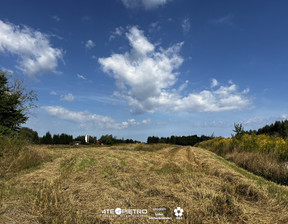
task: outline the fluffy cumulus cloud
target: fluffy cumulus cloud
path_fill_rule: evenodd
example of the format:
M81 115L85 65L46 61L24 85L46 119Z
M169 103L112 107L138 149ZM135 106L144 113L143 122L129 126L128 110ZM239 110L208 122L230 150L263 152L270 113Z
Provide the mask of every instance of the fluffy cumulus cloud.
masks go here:
M179 74L177 70L183 62L183 58L179 54L183 43L178 43L166 49L154 45L145 37L144 32L135 27L132 27L127 31L126 36L131 46L131 50L122 54L113 53L110 57L98 59L103 71L113 77L116 81L117 90L115 95L126 100L133 109L132 113L139 113L161 111L165 111L176 112L180 111L193 112L214 112L241 109L246 107L251 104L250 98L246 95L250 89L239 91L238 86L231 82L226 85L219 84L217 80L213 79L210 88L197 92L193 91L183 96L182 91L188 87L188 80L177 89L172 87L176 84Z
M12 54L18 56L18 63L17 68L21 70L24 73L32 77L44 73L51 72L55 72L58 64L58 60L62 59L63 53L62 49L53 48L48 38L48 36L38 31L36 31L26 26L18 26L11 23L6 23L0 20L0 53L10 55L8 54Z
M122 0L123 3L125 7L130 8L136 8L143 7L148 10L156 8L159 6L166 4L169 1L167 0Z
M60 106L45 106L41 108L43 109L51 116L56 117L60 119L69 121L80 124L81 125L86 125L84 124L96 126L102 129L113 130L119 130L128 128L132 126L136 126L141 124L134 119L129 119L126 121L121 122L117 122L113 119L111 117L94 114L91 113L87 111L72 111ZM145 120L140 123L145 124L149 123L148 120Z

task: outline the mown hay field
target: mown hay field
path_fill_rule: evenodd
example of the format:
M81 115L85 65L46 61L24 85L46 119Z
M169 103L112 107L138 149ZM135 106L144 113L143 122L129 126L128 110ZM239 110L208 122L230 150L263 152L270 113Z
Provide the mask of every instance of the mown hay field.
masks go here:
M48 154L51 159L34 169L23 170L4 177L0 179L1 192L0 223L176 223L288 223L288 187L269 182L242 169L211 152L199 148L168 145L121 145L123 146L97 147L31 146L35 150ZM115 208L127 209L140 209L148 214L115 214ZM180 206L184 211L182 216L176 217L173 210ZM156 217L168 217L168 220L152 220ZM106 214L102 214L105 209ZM160 212L156 209L161 208Z

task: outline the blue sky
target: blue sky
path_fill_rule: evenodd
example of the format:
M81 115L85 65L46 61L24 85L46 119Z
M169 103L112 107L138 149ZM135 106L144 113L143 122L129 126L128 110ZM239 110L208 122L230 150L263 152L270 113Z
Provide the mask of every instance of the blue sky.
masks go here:
M39 108L32 112L26 126L38 131L40 137L48 131L54 134L63 132L74 136L88 134L99 137L104 134L112 134L120 138L131 138L144 141L150 136L193 135L202 135L231 136L234 122L242 123L246 130L259 128L276 120L286 119L288 115L287 86L288 74L288 2L283 0L274 1L261 0L221 1L207 0L203 1L181 0L137 0L75 1L69 0L53 1L12 0L1 2L0 29L0 69L12 71L16 77L24 78L26 86L37 91Z

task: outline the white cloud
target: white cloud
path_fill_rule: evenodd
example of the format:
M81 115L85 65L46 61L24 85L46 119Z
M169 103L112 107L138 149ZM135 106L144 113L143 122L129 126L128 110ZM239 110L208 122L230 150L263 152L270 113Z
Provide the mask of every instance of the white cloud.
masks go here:
M78 123L81 125L90 125L97 126L102 129L114 129L119 130L128 128L128 127L140 125L141 124L134 119L130 119L126 121L121 122L117 122L110 117L101 115L93 114L87 111L72 111L62 107L58 106L43 106L45 107L41 107L50 115L56 117L60 119L73 122ZM143 125L146 122L142 122Z
M126 35L132 48L131 51L123 54L113 54L109 57L105 58L99 58L99 62L102 66L102 70L112 76L116 81L116 85L118 89L114 94L116 96L126 100L133 109L133 113L139 113L161 111L167 111L176 112L180 111L193 112L214 112L241 109L246 107L251 104L251 100L246 96L247 91L239 92L237 86L230 81L228 86L223 85L219 86L217 80L212 80L212 87L216 87L216 83L219 87L198 92L193 92L182 97L181 93L188 85L188 81L181 85L176 92L172 87L176 84L179 74L175 70L182 64L183 60L179 53L183 43L179 43L172 46L167 49L160 47L157 49L153 44L148 41L143 32L136 27L131 27Z
M58 64L58 60L62 58L64 52L60 49L52 47L48 38L48 36L38 31L36 31L26 26L21 27L10 23L6 23L0 20L0 52L8 55L13 54L18 56L18 64L16 67L26 74L32 77L45 73L52 72L56 73L56 68Z
M130 33L126 33L126 37L127 37L132 48L134 52L133 53L134 55L132 56L144 56L153 51L154 51L154 45L150 43L147 39L143 34L143 31L139 30L137 27L134 27L130 28Z
M148 10L157 8L157 7L165 4L169 1L167 0L122 0L124 6L131 9L131 8L135 8L144 7L144 9Z
M124 28L120 26L121 27L117 27L116 26L115 31L112 32L109 38L109 40L113 40L114 39L118 36L120 36L124 33L125 29Z
M86 80L86 77L82 75L78 74L77 73L77 77L80 79Z
M52 91L51 90L50 95L56 95L58 94L54 91Z
M151 119L146 119L142 121L142 124L147 124L151 123Z
M61 101L65 101L70 102L74 101L74 96L70 93L66 94L68 95L61 95Z
M182 25L182 29L184 33L188 33L190 30L191 26L189 18L185 18L182 22L181 27Z
M95 44L92 40L88 40L85 45L86 48L90 50L91 49L96 46Z
M213 88L217 86L219 85L217 84L219 84L217 80L213 78L211 81L211 88Z
M179 94L180 93L185 89L188 87L189 81L187 80L186 79L185 83L183 83L178 89Z

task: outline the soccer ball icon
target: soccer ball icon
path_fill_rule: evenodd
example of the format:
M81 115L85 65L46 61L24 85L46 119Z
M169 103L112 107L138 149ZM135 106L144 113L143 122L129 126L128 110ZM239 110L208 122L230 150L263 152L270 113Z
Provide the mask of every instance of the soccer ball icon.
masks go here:
M182 216L184 211L181 207L176 207L178 208L174 209L174 212L175 216L180 217Z

